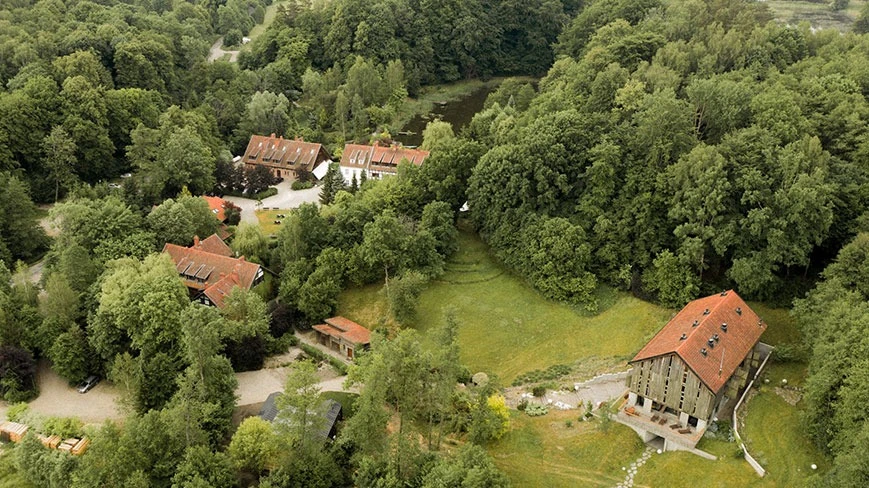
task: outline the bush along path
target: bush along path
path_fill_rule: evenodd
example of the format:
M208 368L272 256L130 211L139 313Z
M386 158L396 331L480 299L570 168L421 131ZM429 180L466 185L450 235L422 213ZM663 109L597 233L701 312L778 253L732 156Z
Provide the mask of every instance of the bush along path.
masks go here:
M634 477L636 476L638 468L644 465L651 456L654 450L650 447L646 447L642 455L634 462L627 467L621 468L626 471L626 475L624 481L616 485L616 488L629 488L633 487L634 481Z

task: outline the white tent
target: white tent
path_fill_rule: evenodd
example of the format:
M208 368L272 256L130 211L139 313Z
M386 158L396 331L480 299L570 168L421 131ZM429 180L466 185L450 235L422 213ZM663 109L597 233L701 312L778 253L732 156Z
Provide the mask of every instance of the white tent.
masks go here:
M328 171L329 167L332 163L331 159L323 162L313 169L312 173L319 181L325 176Z

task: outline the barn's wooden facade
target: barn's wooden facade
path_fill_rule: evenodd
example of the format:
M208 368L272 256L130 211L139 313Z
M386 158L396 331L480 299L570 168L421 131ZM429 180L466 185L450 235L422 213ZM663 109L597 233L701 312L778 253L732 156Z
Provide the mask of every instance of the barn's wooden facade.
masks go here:
M758 341L766 327L764 323L734 291L727 292L696 300L681 310L630 362L632 369L627 379L629 394L622 419L646 439L657 436L683 447L693 448L708 424L722 406L735 399L759 365L767 347Z
M632 363L632 370L628 378L628 390L634 394L634 404L645 408L651 412L662 408L671 413L687 416L686 424L696 426L705 424L713 415L717 406L724 400L737 398L738 393L747 383L750 372L759 366L761 357L761 348L755 347L742 361L723 388L716 394L708 387L703 382L677 354L669 354Z

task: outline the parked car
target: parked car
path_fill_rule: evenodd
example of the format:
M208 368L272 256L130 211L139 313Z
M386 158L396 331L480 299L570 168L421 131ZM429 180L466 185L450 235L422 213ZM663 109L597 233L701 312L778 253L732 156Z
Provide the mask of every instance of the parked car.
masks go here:
M91 375L81 383L77 387L78 392L84 394L90 390L100 381L99 377L95 375Z

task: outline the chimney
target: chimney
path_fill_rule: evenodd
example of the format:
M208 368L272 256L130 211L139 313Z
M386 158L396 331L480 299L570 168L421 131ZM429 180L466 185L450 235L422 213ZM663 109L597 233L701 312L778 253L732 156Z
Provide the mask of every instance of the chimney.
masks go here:
M271 133L270 138L274 139L276 136L276 134L275 133Z
M245 258L244 256L240 256L238 259L239 261L244 262L245 262Z
M198 235L195 235L193 239L193 247L199 247L200 243L200 237L199 239Z

